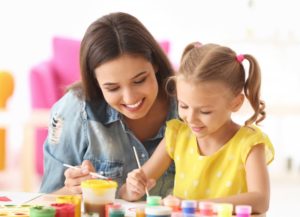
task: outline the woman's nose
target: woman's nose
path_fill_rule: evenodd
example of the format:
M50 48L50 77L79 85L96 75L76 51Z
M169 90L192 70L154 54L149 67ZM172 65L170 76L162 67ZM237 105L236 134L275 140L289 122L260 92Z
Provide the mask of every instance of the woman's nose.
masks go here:
M133 89L131 88L128 88L124 89L122 96L123 100L123 102L126 104L130 104L135 103L135 93Z

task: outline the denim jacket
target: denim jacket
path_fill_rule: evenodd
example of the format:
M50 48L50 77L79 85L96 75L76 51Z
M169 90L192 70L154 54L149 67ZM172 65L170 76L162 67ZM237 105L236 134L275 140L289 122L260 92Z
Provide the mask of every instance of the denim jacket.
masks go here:
M133 150L133 146L135 147L141 164L146 162L164 136L166 125L161 126L156 136L146 141L142 144L126 126L122 120L121 114L109 106L104 100L95 105L87 102L83 99L81 90L78 91L70 90L54 105L51 111L51 119L49 124L48 135L44 145L44 174L40 191L47 193L55 191L64 186L65 179L64 174L65 168L62 163L73 165L80 165L84 159L91 161L97 172L103 175L111 178L118 182L118 188L126 181L127 173L138 167ZM158 195L165 196L173 186L175 170L173 164L158 181L157 179L157 185L149 192L153 195ZM171 99L170 108L166 121L178 117L176 99Z

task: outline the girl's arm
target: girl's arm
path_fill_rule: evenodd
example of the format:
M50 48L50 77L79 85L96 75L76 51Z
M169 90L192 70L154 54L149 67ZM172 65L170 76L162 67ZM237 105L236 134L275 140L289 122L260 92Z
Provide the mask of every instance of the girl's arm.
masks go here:
M163 139L155 150L151 157L150 158L142 167L142 168L144 172L147 177L148 178L157 180L168 168L171 165L172 161L172 160L167 152L166 147L165 138L163 138Z
M145 189L147 186L147 189L154 187L156 181L167 169L170 165L172 161L168 154L166 150L165 139L163 139L158 146L148 161L143 165L141 169L136 169L131 172L127 175L126 183L122 185L119 192L119 196L125 200L132 201L140 199L145 193Z
M209 201L218 202L226 202L231 203L234 205L252 205L252 213L264 213L269 209L270 189L269 176L265 156L265 148L264 144L260 144L255 146L249 154L246 163L246 175L248 191L247 193L238 194L233 196L221 198L213 199Z

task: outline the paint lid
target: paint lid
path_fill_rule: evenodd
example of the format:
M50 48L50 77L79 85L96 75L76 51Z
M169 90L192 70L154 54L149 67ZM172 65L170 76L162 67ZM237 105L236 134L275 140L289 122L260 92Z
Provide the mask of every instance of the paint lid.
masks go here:
M152 206L150 207L146 207L145 211L146 215L164 216L166 216L171 215L172 211L173 210L169 207L161 206Z
M252 210L252 207L248 205L237 205L235 208L235 212L238 214L251 214Z
M199 209L202 210L200 209L207 210L213 210L215 205L213 202L199 202Z
M48 206L34 206L30 208L30 216L33 217L54 217L55 213L56 213L56 209L54 207Z
M57 210L61 210L69 212L74 212L75 206L74 204L68 203L54 203L50 205L55 208Z
M203 210L212 210L213 212L215 205L213 202L199 202L199 207L200 211Z
M168 197L163 200L163 204L166 206L173 207L179 207L180 205L180 200L178 198L172 197Z
M233 206L232 204L226 203L221 203L217 204L217 210L218 216L223 217L230 217L232 216Z
M115 203L111 205L110 205L108 209L109 209L109 213L117 212L121 212L124 213L124 209L120 203Z
M147 206L157 206L161 205L162 197L160 196L148 196L147 199Z
M91 180L86 180L81 182L81 187L85 188L98 189L116 188L117 188L117 182L110 180L93 179L89 179Z
M197 201L193 200L183 200L181 203L181 207L184 208L197 208Z
M110 205L108 209L109 209L109 217L124 217L125 213L125 211L121 204L115 203L117 204L114 204Z

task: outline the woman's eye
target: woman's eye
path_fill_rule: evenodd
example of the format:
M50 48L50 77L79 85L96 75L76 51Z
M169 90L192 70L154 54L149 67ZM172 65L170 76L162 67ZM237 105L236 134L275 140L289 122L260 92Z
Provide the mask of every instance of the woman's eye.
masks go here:
M201 111L201 114L207 115L213 113L210 111Z
M109 92L113 92L118 90L119 88L120 87L117 87L113 88L107 88L106 90Z
M144 77L135 81L134 82L135 84L139 84L144 82L146 79L146 77Z

